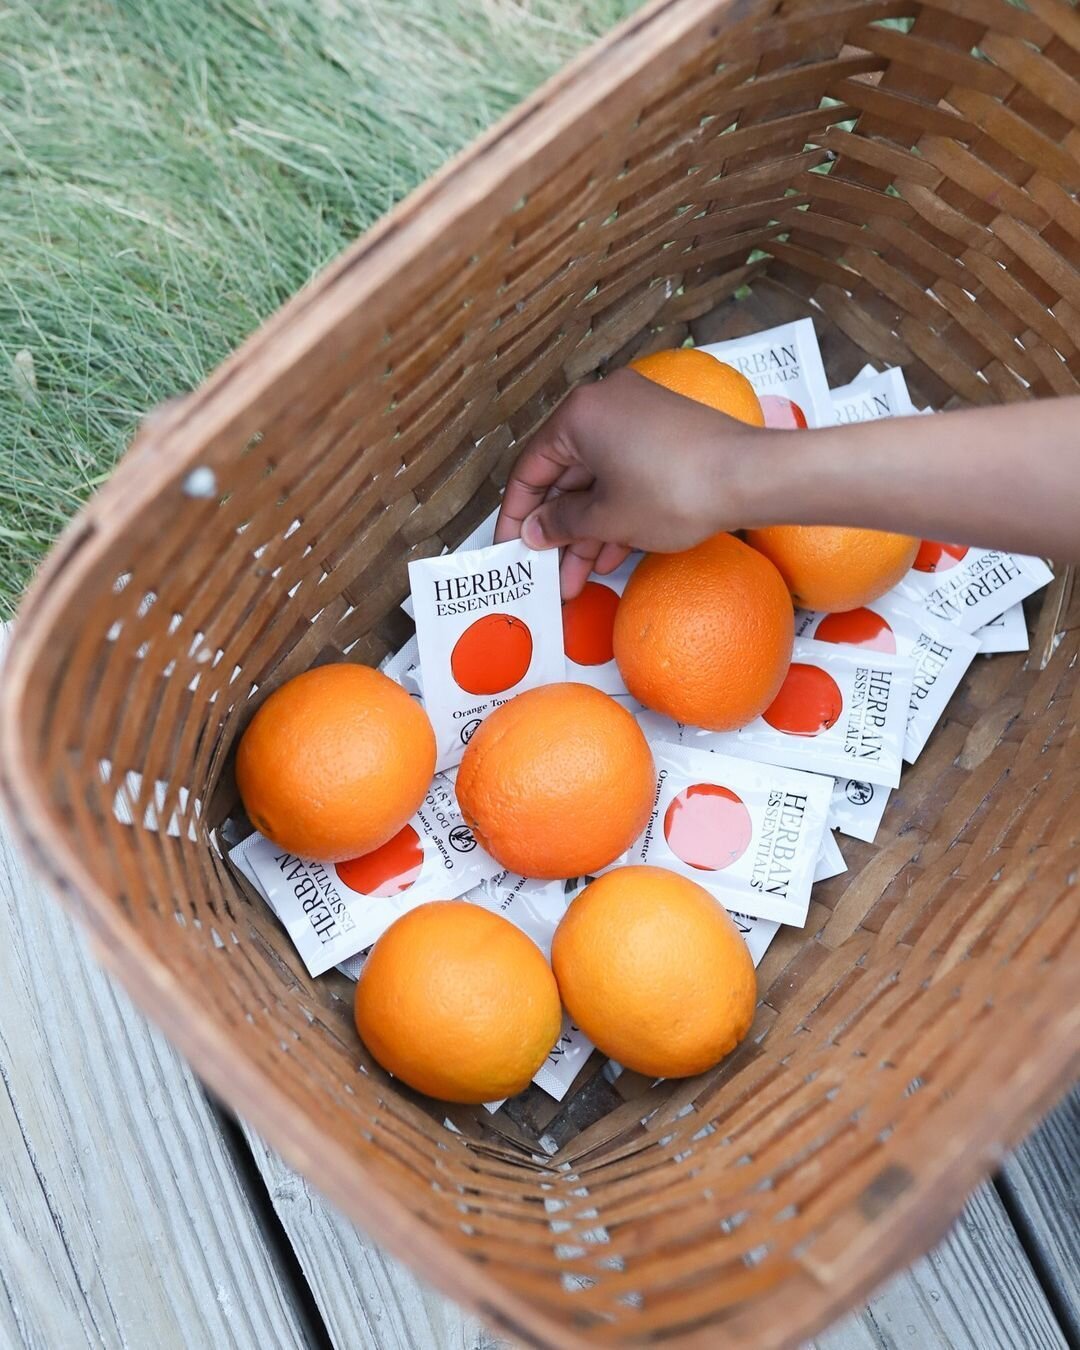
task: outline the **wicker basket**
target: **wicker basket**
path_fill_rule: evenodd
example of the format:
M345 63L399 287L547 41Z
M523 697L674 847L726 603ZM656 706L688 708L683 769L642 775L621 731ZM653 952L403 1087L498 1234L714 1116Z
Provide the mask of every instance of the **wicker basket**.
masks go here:
M850 873L818 888L805 931L785 930L764 959L754 1033L732 1058L703 1078L655 1086L629 1073L611 1085L594 1056L562 1107L535 1091L497 1114L434 1105L392 1084L366 1057L351 1027L351 987L337 975L310 981L275 922L223 865L211 833L235 808L230 752L260 698L291 675L330 658L375 662L404 639L405 561L454 544L489 511L516 445L573 385L651 348L723 337L812 313L833 383L849 380L866 358L901 364L919 403L993 402L1080 389L1080 93L1080 21L1063 0L838 1L658 0L561 75L403 205L296 298L202 388L152 417L112 479L66 532L26 602L7 668L2 721L3 789L31 853L92 934L101 958L218 1092L354 1219L445 1289L531 1345L787 1346L812 1333L941 1236L971 1188L1063 1090L1077 1060L1078 618L1062 573L1041 602L1032 654L979 661L888 812L878 846L849 844Z

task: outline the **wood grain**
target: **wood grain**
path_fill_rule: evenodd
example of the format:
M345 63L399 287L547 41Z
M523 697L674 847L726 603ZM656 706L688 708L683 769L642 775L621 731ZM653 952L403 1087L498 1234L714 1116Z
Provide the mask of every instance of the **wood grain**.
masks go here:
M0 1273L0 1345L59 1350L101 1347L236 1347L245 1350L293 1350L307 1341L306 1325L292 1302L213 1111L191 1073L92 961L68 917L28 874L0 817Z
M497 1336L430 1287L368 1239L315 1191L250 1129L245 1129L245 1136L272 1203L299 1260L335 1350L511 1350L510 1343Z
M975 1192L950 1237L871 1298L867 1306L815 1340L815 1350L1020 1350L1058 1350L1067 1344L1017 1235L993 1186L986 1183Z
M1080 1346L1080 1088L1076 1089L1032 1136L1006 1161L998 1184L1047 1287L1052 1291L1055 1310L1071 1344Z

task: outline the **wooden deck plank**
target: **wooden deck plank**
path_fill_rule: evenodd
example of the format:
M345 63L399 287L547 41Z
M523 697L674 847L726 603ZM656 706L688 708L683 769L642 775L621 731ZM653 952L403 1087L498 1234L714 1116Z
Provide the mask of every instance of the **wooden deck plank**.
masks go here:
M1045 1284L1050 1289L1057 1316L1072 1344L1080 1346L1080 1090L1079 1086L1005 1163L998 1185L1009 1207L1012 1219Z
M815 1341L815 1350L1057 1350L1068 1345L994 1186L986 1183L973 1195L953 1232L942 1244L872 1298L865 1309L845 1319Z
M69 919L28 874L0 822L0 1346L55 1350L95 1347L235 1347L239 1350L295 1350L310 1340L304 1318L292 1300L215 1114L198 1083L161 1036L150 1028L94 963Z
M336 1350L510 1350L509 1344L417 1279L408 1269L383 1252L341 1216L251 1130L245 1133L277 1214L293 1246Z

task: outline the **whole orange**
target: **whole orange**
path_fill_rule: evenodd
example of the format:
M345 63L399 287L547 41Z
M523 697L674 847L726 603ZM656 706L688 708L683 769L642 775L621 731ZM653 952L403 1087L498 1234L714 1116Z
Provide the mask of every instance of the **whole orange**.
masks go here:
M694 348L679 348L659 351L632 361L629 368L674 392L704 404L750 425L765 426L765 420L758 397L750 381L738 371L709 354Z
M556 982L540 948L505 918L465 901L436 901L418 907L395 921L377 941L358 979L355 998L355 1020L361 1038L379 1065L416 1090L443 1100L466 1103L488 1102L516 1094L527 1086L561 1033L562 1013Z
M281 848L297 856L333 862L356 858L382 846L400 831L424 799L434 773L436 750L431 723L421 706L388 677L367 666L339 663L313 669L288 681L266 699L242 736L236 758L236 780L247 814L257 829Z
M659 867L633 866L615 869L590 883L572 902L553 936L552 963L561 996L571 1018L597 1047L626 1067L648 1075L680 1078L710 1069L739 1043L752 1025L757 996L756 975L747 946L721 903L695 882Z
M480 844L507 869L534 878L555 879L593 873L614 861L638 838L648 820L655 789L655 771L649 747L633 716L612 698L589 685L562 682L523 692L496 709L478 728L465 750L456 783L459 808Z
M907 535L849 527L781 525L746 530L746 541L776 565L797 604L806 609L837 612L864 607L894 587L914 564L920 541Z
M681 553L647 555L631 575L616 613L613 640L615 659L628 689L640 702L681 722L713 730L733 730L747 724L764 711L778 693L791 660L795 621L790 597L779 571L763 556L730 534L720 533Z

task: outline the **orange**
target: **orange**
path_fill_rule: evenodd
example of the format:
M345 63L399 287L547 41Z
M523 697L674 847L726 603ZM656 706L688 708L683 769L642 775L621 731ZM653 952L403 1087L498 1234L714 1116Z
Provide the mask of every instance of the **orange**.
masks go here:
M813 635L816 640L840 644L847 644L896 654L897 650L894 633L887 621L871 609L861 608L823 616Z
M418 907L395 921L376 943L360 975L355 996L356 1027L367 1048L383 1068L419 1092L448 1101L467 1103L489 1102L516 1094L527 1086L561 1033L562 1013L555 979L542 952L525 934L500 915L461 900L432 902Z
M436 751L434 734L425 711L399 685L371 667L342 663L323 666L291 679L266 699L242 736L236 758L236 783L252 825L281 848L300 857L337 862L367 854L387 843L400 831L422 802L434 773Z
M749 950L720 902L695 882L655 866L622 867L596 879L571 903L553 938L552 963L563 1002L572 1019L600 1050L628 1068L650 1076L679 1077L705 1072L742 1041L752 1023L756 1001L756 977Z
M629 368L674 392L713 408L747 424L762 427L765 421L760 402L751 382L739 372L706 352L693 348L679 348L659 351L632 361Z
M618 593L600 581L588 580L578 596L564 603L562 613L565 651L568 658L577 665L596 666L605 664L613 659L613 630L616 611L619 603Z
M505 614L491 614L475 621L460 635L451 653L451 673L456 683L468 693L479 695L497 694L511 688L524 678L532 661L533 641L529 627L518 618Z
M534 878L554 879L594 873L615 860L639 837L648 819L655 791L655 769L647 743L633 716L608 695L581 683L558 683L520 693L489 715L467 744L455 785L460 810L481 846L509 870Z
M786 734L811 737L828 730L841 718L844 704L841 690L829 673L820 667L809 663L793 662L778 694L763 714L764 719L771 727Z
M758 717L777 694L790 663L794 631L792 603L780 574L767 559L730 534L721 533L682 553L647 555L631 575L617 611L614 632L614 656L629 691L643 704L679 721L712 730L734 730Z
M905 535L848 527L783 525L746 530L746 541L776 564L798 606L814 610L843 611L864 607L893 588L912 567L920 541Z

